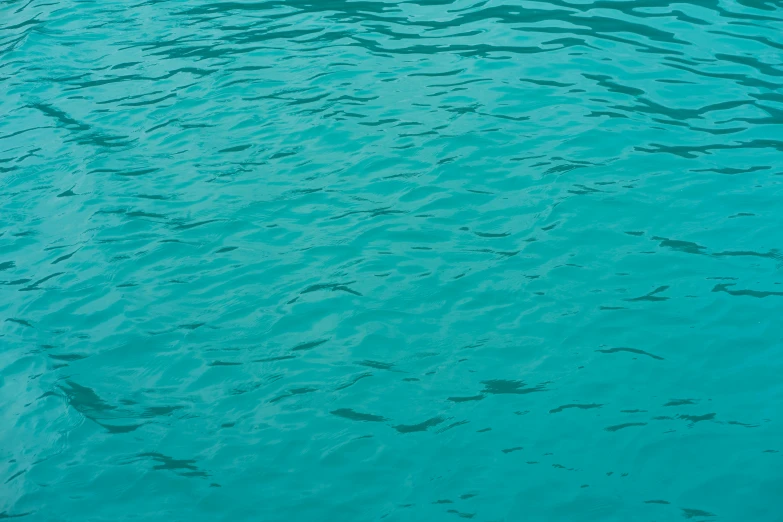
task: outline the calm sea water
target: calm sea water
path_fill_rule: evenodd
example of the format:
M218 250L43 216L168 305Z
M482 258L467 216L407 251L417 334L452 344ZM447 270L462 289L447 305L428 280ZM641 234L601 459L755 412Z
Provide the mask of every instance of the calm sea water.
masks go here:
M783 3L779 0L409 1L279 0L239 2L16 0L0 3L0 515L34 521L451 521L782 521L783 480Z

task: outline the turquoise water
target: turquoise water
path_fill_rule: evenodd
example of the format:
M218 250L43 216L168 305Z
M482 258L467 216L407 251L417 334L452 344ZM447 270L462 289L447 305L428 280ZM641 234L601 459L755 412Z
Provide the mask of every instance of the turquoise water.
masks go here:
M496 2L492 0L181 2L144 2L19 0L0 3L0 515L34 521L412 521L782 521L783 486L783 264L783 4L778 0Z

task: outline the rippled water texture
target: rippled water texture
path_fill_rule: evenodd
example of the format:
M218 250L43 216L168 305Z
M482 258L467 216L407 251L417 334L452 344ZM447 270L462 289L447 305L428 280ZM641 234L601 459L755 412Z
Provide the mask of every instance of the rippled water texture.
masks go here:
M409 1L279 0L223 3L5 0L0 15L0 516L45 521L449 521L782 521L783 484L783 3L779 0Z

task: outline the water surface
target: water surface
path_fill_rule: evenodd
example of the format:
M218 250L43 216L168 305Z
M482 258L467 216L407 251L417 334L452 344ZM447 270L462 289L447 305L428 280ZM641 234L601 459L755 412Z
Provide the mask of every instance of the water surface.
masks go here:
M423 520L552 521L780 520L783 491L783 328L783 4L780 0L408 1L280 0L241 2L18 0L0 4L0 516L39 521L316 521Z

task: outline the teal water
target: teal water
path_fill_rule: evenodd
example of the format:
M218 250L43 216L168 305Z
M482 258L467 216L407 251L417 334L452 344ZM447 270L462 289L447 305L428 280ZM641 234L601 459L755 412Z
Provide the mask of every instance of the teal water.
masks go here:
M18 0L0 3L0 516L35 521L433 521L783 521L783 418L783 3L779 0L498 1L490 0L179 2L160 0L143 2Z

